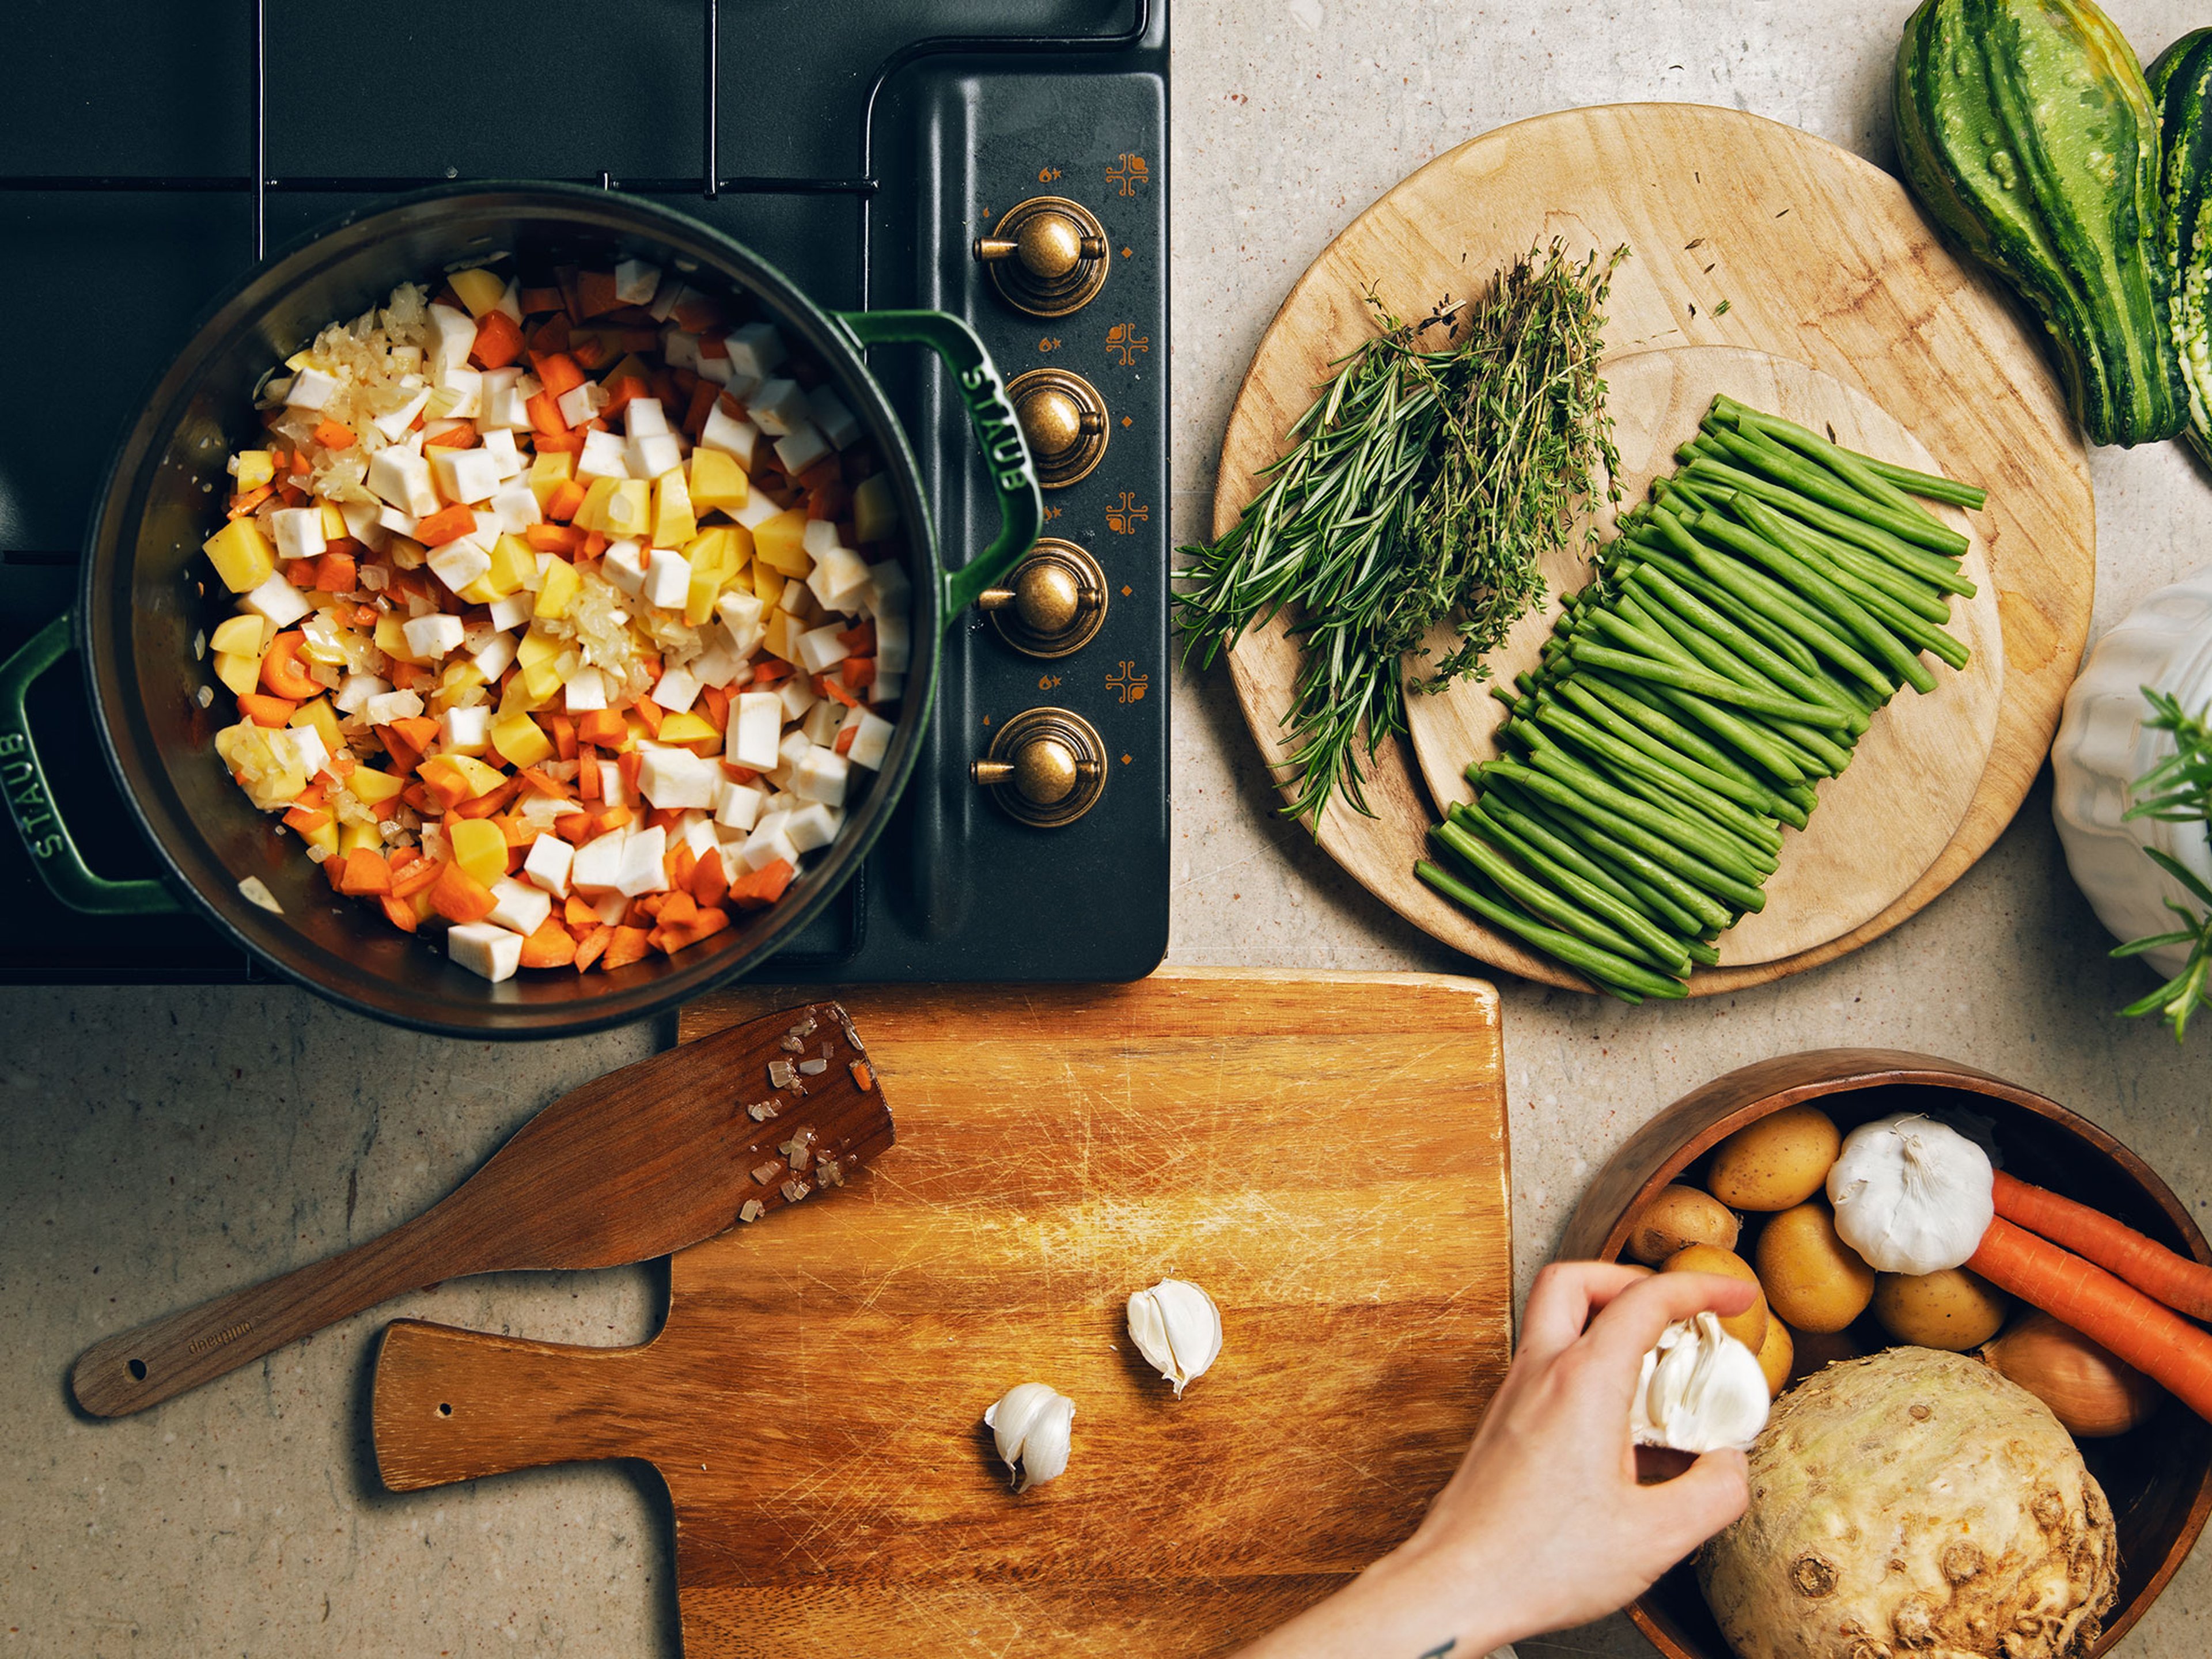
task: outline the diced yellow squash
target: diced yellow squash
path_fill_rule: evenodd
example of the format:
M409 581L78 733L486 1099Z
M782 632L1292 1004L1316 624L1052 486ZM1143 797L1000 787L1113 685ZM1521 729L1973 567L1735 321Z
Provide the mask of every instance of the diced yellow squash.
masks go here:
M486 887L504 876L507 869L507 843L501 829L487 819L453 819L447 831L454 864Z
M264 647L267 626L264 617L251 613L242 613L226 619L215 629L209 640L210 646L215 652L258 657Z
M404 634L404 623L399 612L387 612L380 617L374 632L374 643L386 654L403 662L419 665L422 660L410 649Z
M527 483L538 501L541 514L554 490L562 483L569 481L574 476L574 455L573 452L563 451L542 453L535 458L527 476Z
M340 508L334 503L325 501L319 502L321 528L326 540L334 541L344 538L350 534Z
M235 696L245 696L255 690L259 675L259 659L258 656L217 651L212 654L211 665L214 672L222 684Z
M586 487L586 495L573 520L576 526L587 531L606 532L601 515L607 503L613 496L619 483L625 481L605 477L593 479Z
M550 620L563 617L580 586L580 579L574 564L556 555L543 574L533 611L534 617Z
M231 471L236 492L243 494L272 482L274 477L273 453L268 450L248 450L236 453L232 459Z
M899 523L898 507L888 474L878 473L864 481L854 489L853 507L855 538L863 544L890 537Z
M788 577L804 577L811 571L813 561L802 544L808 518L803 510L790 507L760 523L753 528L754 554L757 562L765 563Z
M491 742L501 757L516 767L534 766L553 756L555 746L538 725L526 714L520 713L495 720L490 729Z
M774 606L779 600L787 579L764 561L757 558L751 565L750 573L754 593L766 605Z
M308 848L320 850L325 857L336 855L339 850L340 831L335 817L327 817L317 829L301 833L301 838Z
M736 458L720 450L696 448L690 459L690 473L688 493L695 512L703 510L733 511L745 504L750 492L748 476Z
M203 544L203 550L227 588L234 592L247 592L264 581L276 569L275 550L253 518L242 517L229 521Z
M447 281L472 318L481 318L497 306L505 291L505 282L488 270L478 268L450 273Z
M346 748L337 717L327 696L319 696L296 708L289 722L292 726L313 726L327 752L335 757Z
M644 538L649 532L653 523L651 487L646 479L624 479L618 482L600 510L599 528L611 539Z
M356 767L345 780L346 787L366 805L375 805L398 796L404 787L404 780L398 776L363 765Z
M664 474L652 484L652 545L665 547L682 547L692 540L697 532L691 498L681 469Z
M343 855L359 850L380 850L381 846L381 836L375 824L344 823L339 830L338 852Z

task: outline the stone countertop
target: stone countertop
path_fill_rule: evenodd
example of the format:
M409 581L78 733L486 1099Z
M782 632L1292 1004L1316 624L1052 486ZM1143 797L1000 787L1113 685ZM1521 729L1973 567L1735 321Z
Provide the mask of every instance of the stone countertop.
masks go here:
M380 1232L452 1187L514 1127L562 1091L653 1048L647 1029L521 1050L417 1037L371 1025L289 989L63 990L0 992L10 1041L0 1059L0 1655L675 1653L670 1522L649 1479L614 1466L544 1470L401 1498L380 1488L366 1439L366 1351L385 1321L402 1313L556 1340L635 1342L653 1329L665 1274L650 1268L469 1281L408 1296L141 1418L97 1425L70 1414L62 1389L68 1361L100 1335ZM1249 354L1289 283L1365 204L1437 153L1505 122L1580 102L1661 100L1725 104L1796 125L1891 167L1887 80L1905 3L1807 10L1774 0L1356 5L1346 0L1182 0L1174 13L1175 531L1185 540L1204 531L1221 427ZM1638 1009L1504 982L1520 1284L1546 1259L1587 1178L1639 1122L1697 1082L1756 1058L1814 1046L1877 1043L1950 1055L2054 1096L2120 1135L2195 1206L2212 1194L2212 1149L2202 1136L2208 1032L2178 1049L2160 1028L2112 1018L2148 981L2103 954L2110 943L2069 881L2050 822L2047 773L1991 853L1922 915L1838 964L1737 995ZM1472 965L1397 921L1279 819L1227 686L1219 676L1175 684L1175 961L1467 971ZM2202 561L2207 479L2177 444L2093 458L2101 535L2096 628ZM2194 1659L2212 1613L2212 1558L2201 1549L2119 1652L2129 1659ZM2147 56L2202 18L2179 0L2113 0L2108 9ZM1624 1618L1522 1644L1522 1656L1648 1654Z

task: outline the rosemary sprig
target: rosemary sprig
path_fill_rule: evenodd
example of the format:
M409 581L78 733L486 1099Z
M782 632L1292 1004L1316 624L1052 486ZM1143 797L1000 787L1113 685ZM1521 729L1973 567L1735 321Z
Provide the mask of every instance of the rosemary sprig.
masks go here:
M2199 913L2169 897L2164 902L2183 925L2172 932L2130 940L2111 951L2113 957L2130 957L2166 946L2188 945L2191 952L2181 970L2158 989L2121 1011L2124 1017L2139 1018L2156 1012L2166 1020L2178 1042L2185 1038L2186 1024L2196 1008L2212 998L2212 888L2181 863L2160 850L2145 848L2145 854L2205 908ZM2173 734L2177 752L2136 780L2130 793L2137 798L2123 818L2204 823L2212 819L2212 732L2202 716L2190 717L2175 697L2147 686L2142 692L2153 712L2148 726Z
M1423 653L1422 638L1437 620L1455 612L1459 641L1420 684L1428 690L1483 671L1481 659L1545 592L1540 562L1567 538L1598 465L1616 471L1598 368L1609 276L1627 250L1572 263L1557 241L1513 263L1473 307L1447 300L1418 322L1401 322L1370 292L1378 333L1331 365L1332 377L1291 430L1287 452L1261 473L1262 489L1227 534L1210 545L1184 547L1176 607L1188 657L1205 665L1249 628L1290 610L1304 661L1284 723L1298 782L1285 813L1317 823L1332 793L1370 817L1358 755L1407 730L1403 657ZM1431 349L1421 342L1439 331L1447 343Z

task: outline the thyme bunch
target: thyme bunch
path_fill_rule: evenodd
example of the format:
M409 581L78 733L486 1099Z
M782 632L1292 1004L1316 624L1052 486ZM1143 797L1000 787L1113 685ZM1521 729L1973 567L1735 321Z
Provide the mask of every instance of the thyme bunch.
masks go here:
M1557 240L1514 261L1472 305L1446 299L1418 322L1401 322L1370 291L1377 333L1330 366L1333 376L1289 432L1286 453L1261 473L1262 488L1228 533L1212 544L1185 546L1176 607L1188 658L1206 665L1247 629L1289 610L1304 660L1284 725L1297 784L1285 811L1315 826L1334 793L1369 817L1358 754L1406 732L1407 658L1425 659L1425 635L1451 616L1458 641L1415 687L1430 691L1486 671L1482 660L1522 615L1545 599L1541 560L1566 542L1599 466L1617 471L1599 368L1610 276L1628 250L1571 261Z

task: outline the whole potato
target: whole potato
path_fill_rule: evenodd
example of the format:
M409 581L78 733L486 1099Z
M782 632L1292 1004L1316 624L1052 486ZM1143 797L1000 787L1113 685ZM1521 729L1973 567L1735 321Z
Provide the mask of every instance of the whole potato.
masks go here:
M1835 1333L1795 1333L1790 1381L1793 1384L1836 1362L1864 1357L1864 1350L1849 1329Z
M1750 1266L1731 1251L1705 1244L1692 1244L1670 1256L1662 1266L1662 1272L1698 1272L1741 1279L1758 1288L1760 1281ZM1720 1320L1723 1329L1739 1340L1756 1355L1765 1346L1770 1317L1762 1290L1750 1308L1741 1314Z
M1791 1332L1781 1319L1770 1317L1765 1342L1757 1354L1771 1399L1778 1397L1787 1384L1794 1362L1794 1346Z
M1982 1278L1964 1268L1951 1268L1923 1275L1879 1274L1872 1301L1873 1312L1884 1328L1902 1344L1960 1352L1990 1340L2001 1328L2008 1308L2008 1297Z
M1708 1194L1687 1185L1672 1184L1653 1196L1634 1218L1628 1241L1628 1251L1637 1261L1656 1267L1690 1244L1702 1243L1732 1251L1739 1237L1740 1224L1735 1214Z
M1797 1330L1822 1334L1843 1330L1865 1310L1874 1293L1876 1273L1836 1232L1832 1210L1825 1201L1816 1197L1773 1216L1761 1231L1754 1253L1756 1270L1774 1314Z
M1706 1185L1712 1196L1732 1208L1765 1212L1784 1211L1820 1192L1841 1146L1841 1137L1832 1119L1815 1107L1802 1105L1785 1109L1751 1123L1721 1142L1712 1155Z

